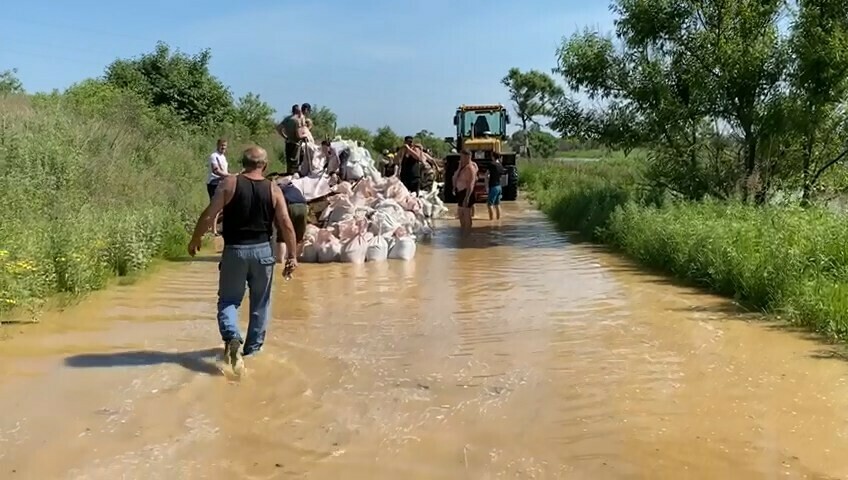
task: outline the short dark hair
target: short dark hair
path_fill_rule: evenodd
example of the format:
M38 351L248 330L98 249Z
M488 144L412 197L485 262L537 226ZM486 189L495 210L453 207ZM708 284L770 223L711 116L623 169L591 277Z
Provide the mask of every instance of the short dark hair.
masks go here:
M301 106L301 111L310 110L312 109L310 104L308 103L303 103Z
M293 105L291 110L293 114L299 113L301 108L299 105L295 104L296 105Z
M321 145L324 146L330 147L331 146L331 142L330 141L325 139L321 141Z
M405 136L404 138L404 142L413 141L414 139L414 137L412 136Z

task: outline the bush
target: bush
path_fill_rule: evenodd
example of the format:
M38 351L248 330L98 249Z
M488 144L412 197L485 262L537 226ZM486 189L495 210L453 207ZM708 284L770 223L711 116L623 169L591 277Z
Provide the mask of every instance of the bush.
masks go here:
M102 288L113 275L129 275L145 269L155 257L177 257L184 253L190 228L208 200L204 184L207 166L205 160L216 142L213 136L188 133L164 110L147 107L140 98L97 82L87 82L71 89L66 95L12 96L0 99L0 188L3 192L3 220L0 224L0 314L14 307L34 307L51 294L62 292L79 294ZM233 153L241 146L231 141Z
M554 162L525 165L522 170L522 178L537 204L561 229L577 231L597 241L609 243L645 265L666 271L761 310L785 314L789 319L833 338L845 340L848 334L848 223L843 216L828 210L773 206L760 208L738 203L661 201L658 196L640 188L639 166L634 162Z

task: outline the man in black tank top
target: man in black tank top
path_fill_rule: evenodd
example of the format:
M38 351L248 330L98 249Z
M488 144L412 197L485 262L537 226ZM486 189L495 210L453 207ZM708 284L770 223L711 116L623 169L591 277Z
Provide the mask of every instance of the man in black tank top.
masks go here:
M219 329L224 345L224 355L236 374L242 374L244 367L242 357L256 353L261 349L265 338L270 308L272 280L276 260L272 246L273 226L274 222L282 235L288 250L284 274L288 277L297 266L295 233L282 192L263 176L267 163L267 152L259 147L251 147L244 151L242 162L244 170L241 174L223 178L209 205L200 216L188 248L190 256L194 256L200 248L202 236L209 230L216 215L221 212L228 219L223 228L224 248L219 266L218 312L217 317ZM246 285L249 290L250 315L247 336L244 341L239 328L237 311L244 297Z

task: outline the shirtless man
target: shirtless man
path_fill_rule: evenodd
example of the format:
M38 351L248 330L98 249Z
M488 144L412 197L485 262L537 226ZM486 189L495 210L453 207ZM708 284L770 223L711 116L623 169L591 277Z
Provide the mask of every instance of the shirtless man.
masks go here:
M459 168L453 175L453 188L458 204L458 211L461 228L466 233L471 230L473 213L474 197L474 189L478 175L478 166L471 159L471 155L470 151L463 149L461 152L461 156Z

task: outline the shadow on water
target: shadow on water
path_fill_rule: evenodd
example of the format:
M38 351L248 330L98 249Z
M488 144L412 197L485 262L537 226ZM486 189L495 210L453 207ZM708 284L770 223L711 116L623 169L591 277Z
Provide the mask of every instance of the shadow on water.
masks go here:
M65 359L65 364L70 367L79 368L105 368L139 366L150 366L166 364L177 364L189 370L210 375L221 375L222 373L211 359L217 356L221 349L215 348L196 351L174 353L154 351L136 351L93 354L82 354L69 357Z

